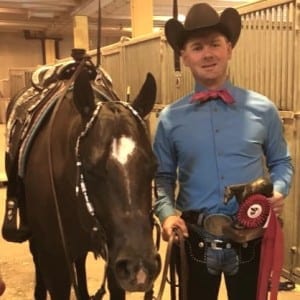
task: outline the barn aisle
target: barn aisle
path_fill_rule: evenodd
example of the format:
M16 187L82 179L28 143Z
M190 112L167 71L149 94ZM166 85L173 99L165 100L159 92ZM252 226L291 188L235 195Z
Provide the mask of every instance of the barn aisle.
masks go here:
M20 244L6 242L1 235L0 240L0 271L4 280L6 281L7 288L0 300L32 300L34 296L32 296L34 284L34 272L33 265L27 242ZM93 256L89 254L87 262L87 272L89 289L91 294L94 294L102 280L103 272L103 262L100 260L95 260ZM4 213L5 194L6 190L5 185L2 183L6 181L6 177L4 169L4 132L4 125L0 124L0 200L0 220L1 226ZM300 288L298 285L297 290L290 292L280 292L279 295L278 300L300 300ZM143 300L143 294L139 293L132 293L127 296L127 300ZM170 300L168 283L165 288L163 299ZM226 295L223 284L222 287L221 292L218 300L226 300ZM165 255L166 243L162 241L161 246L161 253L163 260ZM161 279L159 276L155 286L155 294L156 296L160 285ZM109 300L107 293L103 300ZM74 294L70 300L75 300ZM202 300L200 296L198 300Z

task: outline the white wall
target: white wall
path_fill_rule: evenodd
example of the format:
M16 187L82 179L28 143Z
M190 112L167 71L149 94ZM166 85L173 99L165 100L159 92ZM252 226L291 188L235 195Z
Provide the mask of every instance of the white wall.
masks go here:
M0 32L0 60L1 64L0 71L0 79L8 78L8 72L9 68L24 67L34 67L42 63L42 53L41 42L38 40L26 40L22 33L4 33Z
M39 65L43 64L42 42L40 40L30 39L26 40L23 35L23 33L6 33L0 32L0 80L8 78L8 71L10 68L14 68L35 67ZM72 47L73 41L73 36L63 38L59 43L60 53L61 58L65 57L70 55Z

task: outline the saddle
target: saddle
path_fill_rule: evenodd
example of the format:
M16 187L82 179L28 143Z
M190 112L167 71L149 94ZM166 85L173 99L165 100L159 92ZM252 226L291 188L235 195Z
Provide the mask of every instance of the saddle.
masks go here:
M42 91L38 91L35 87L31 87L20 94L19 96L12 100L13 109L8 113L8 117L6 131L6 145L5 162L8 181L6 206L3 226L2 227L2 234L5 240L15 242L22 242L26 240L31 236L26 224L25 205L25 198L23 190L22 180L25 170L25 164L27 155L31 144L43 121L50 111L61 93L63 84L61 82L51 83L51 84ZM17 226L19 213L20 224Z
M12 161L19 159L18 175L22 177L25 171L21 167L21 160L23 159L31 141L37 132L45 117L56 102L61 91L62 84L60 81L52 84L41 92L37 92L33 86L27 90L17 98L14 104L14 108L8 117L6 131L6 153Z

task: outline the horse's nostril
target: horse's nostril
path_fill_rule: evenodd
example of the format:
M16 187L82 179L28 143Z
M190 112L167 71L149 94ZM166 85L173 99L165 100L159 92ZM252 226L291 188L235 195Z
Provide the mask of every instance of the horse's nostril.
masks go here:
M129 264L129 261L125 259L121 260L119 260L116 264L116 272L120 278L128 278L130 275L130 269L128 268Z
M123 258L116 261L115 267L115 271L119 279L127 280L130 278L135 278L139 283L144 282L149 279L155 279L160 272L162 264L161 260L161 256L157 253L149 260L132 260L128 258Z

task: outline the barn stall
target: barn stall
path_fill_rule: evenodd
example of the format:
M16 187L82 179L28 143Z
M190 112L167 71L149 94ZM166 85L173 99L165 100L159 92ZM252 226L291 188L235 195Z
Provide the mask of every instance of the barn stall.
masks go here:
M272 1L263 1L250 5L244 6L238 9L242 17L242 34L236 47L229 71L230 78L236 85L255 90L269 97L278 106L284 125L286 138L289 144L295 168L295 174L293 187L286 201L285 211L283 216L284 222L285 244L285 258L283 272L286 277L290 277L298 283L300 279L300 205L298 200L300 196L299 178L300 174L299 162L300 158L300 65L299 60L300 46L300 0L274 0ZM115 88L121 99L133 100L148 71L155 76L158 86L156 106L148 118L148 122L151 136L154 134L157 118L161 109L169 103L193 89L194 82L188 70L183 65L180 72L175 72L173 51L168 45L162 32L131 39L125 38L117 43L102 48L101 65L112 77ZM15 93L14 87L20 88L11 75L10 79L11 93ZM88 53L96 59L96 49ZM26 79L28 70L24 72Z

